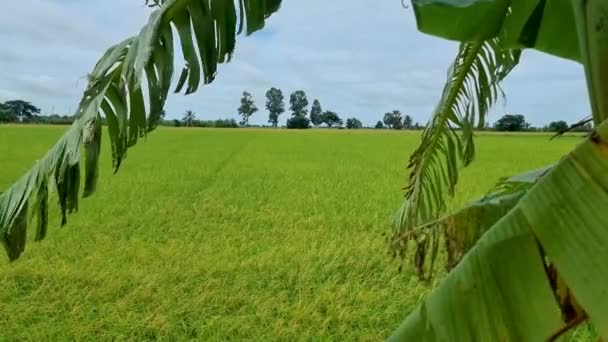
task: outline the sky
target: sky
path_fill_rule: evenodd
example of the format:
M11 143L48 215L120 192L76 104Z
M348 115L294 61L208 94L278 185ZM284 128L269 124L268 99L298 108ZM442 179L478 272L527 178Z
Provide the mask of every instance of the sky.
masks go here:
M267 124L268 114L264 108L265 92L271 87L281 88L287 99L290 93L301 88L305 91L311 104L313 99L319 99L324 110L332 110L344 118L357 117L368 126L382 119L383 113L397 109L423 124L428 120L441 93L447 70L456 52L458 44L420 33L416 29L412 8L403 8L400 0L283 0L282 8L269 19L265 28L249 37L239 36L233 62L219 66L217 78L212 84L201 87L197 93L186 96L177 94L170 96L166 107L168 119L180 118L184 111L193 110L200 119L235 118L242 91L249 90L260 109L249 121L253 124ZM86 85L86 75L108 47L137 32L146 23L150 10L144 6L144 0L21 0L5 2L0 15L0 101L24 99L40 107L43 114L66 114L74 112ZM532 51L525 51L520 64L503 84L507 99L492 110L489 121L493 122L506 113L524 114L529 122L538 127L557 119L575 123L590 113L582 65ZM289 117L286 112L280 119L282 124Z

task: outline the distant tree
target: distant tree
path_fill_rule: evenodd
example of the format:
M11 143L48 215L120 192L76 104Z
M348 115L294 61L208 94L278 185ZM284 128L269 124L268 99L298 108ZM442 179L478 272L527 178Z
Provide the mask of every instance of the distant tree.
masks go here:
M196 115L193 111L189 110L187 110L184 114L182 118L182 123L183 121L184 126L190 127L194 126L196 119Z
M384 125L382 121L377 121L377 122L375 126L376 129L383 129L384 127Z
M411 129L413 126L413 120L411 116L407 115L406 114L403 118L402 124L403 128L407 129Z
M290 95L290 109L292 112L292 116L296 116L300 115L305 116L307 115L308 109L307 111L308 101L305 92L301 90L297 90Z
M249 122L249 117L259 110L255 105L253 100L251 94L244 90L241 100L241 105L238 109L238 113L242 116L242 120L240 124L243 126L248 126Z
M29 123L43 124L56 125L68 125L73 123L75 117L67 116L68 115L61 116L57 114L54 114L46 116L38 115L34 115L29 119Z
M397 110L392 110L394 111L385 113L383 120L384 124L389 128L396 129L401 129L403 125L402 122L402 117L401 112Z
M266 108L269 112L269 120L268 122L272 124L275 129L278 125L278 118L285 110L284 98L283 94L281 90L273 87L266 92Z
M0 104L0 123L5 123L16 122L18 121L18 117L14 112L10 110L1 103Z
M310 127L310 121L306 116L302 115L298 115L292 117L287 120L287 128L290 129L306 129Z
M521 115L506 114L495 123L495 129L498 131L522 131L526 130L530 125L525 121L525 116Z
M336 126L342 126L343 122L341 118L339 117L337 113L330 111L326 111L319 115L319 120L320 124L325 124L330 128Z
M310 114L310 119L312 123L315 127L319 126L321 124L320 120L320 116L323 112L320 103L317 99L314 99Z
M569 125L564 121L553 121L555 122L551 122L548 127L549 131L554 132L558 132L567 130L569 127Z
M361 121L356 118L348 118L346 122L346 128L349 129L359 129L363 127L363 125Z
M412 129L417 130L419 130L423 128L423 126L422 126L417 122L416 121L412 127Z
M7 111L13 115L11 116L16 116L23 122L29 122L32 120L33 116L40 113L40 109L29 102L21 100L11 100L13 101L8 101L3 104L4 111Z
M176 127L180 127L181 125L181 121L176 119L174 119L173 122L173 126Z

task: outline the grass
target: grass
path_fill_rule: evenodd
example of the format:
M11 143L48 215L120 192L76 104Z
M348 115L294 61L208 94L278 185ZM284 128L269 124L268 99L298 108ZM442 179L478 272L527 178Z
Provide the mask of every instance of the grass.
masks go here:
M58 209L51 208L51 231L45 242L31 243L19 261L9 264L6 257L0 258L0 340L113 340L117 339L206 340L379 340L389 336L429 289L412 278L409 267L399 274L396 263L390 260L383 235L400 203L405 177L406 158L418 142L418 133L375 131L308 131L161 129L132 150L117 176L112 174L108 145L104 147L99 190L94 197L81 201L80 213L72 216L67 226L59 229ZM547 135L504 136L488 134L479 136L477 162L464 171L453 208L487 191L498 178L555 162L582 138L571 136L549 142ZM0 189L5 189L54 143L66 127L22 127L0 126Z

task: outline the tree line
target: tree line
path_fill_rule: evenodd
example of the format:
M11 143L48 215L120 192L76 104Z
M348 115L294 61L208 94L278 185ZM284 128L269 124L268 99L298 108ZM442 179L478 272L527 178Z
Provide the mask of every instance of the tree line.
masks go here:
M310 111L310 116L308 109L309 101L306 94L303 90L298 90L291 93L289 97L289 108L291 115L286 121L286 127L289 129L304 129L312 126L317 127L324 125L329 128L336 127L340 128L344 125L344 121L336 112L328 110L324 112L318 99L314 99ZM281 89L273 87L266 92L265 99L265 107L268 112L268 121L274 128L278 127L279 118L285 111L285 97ZM243 126L249 126L249 119L258 109L250 93L244 90L241 100L241 105L237 110L242 119L240 123ZM347 121L347 128L358 128L362 127L361 122L355 118L349 118Z
M27 101L21 100L13 100L2 103L0 101L0 123L24 123L45 124L68 125L73 122L73 117L66 115L61 116L56 114L48 115L50 116L39 115L41 111L39 108Z
M518 114L509 114L502 116L492 127L488 122L483 130L492 130L506 132L564 132L568 130L576 132L590 132L593 128L592 124L588 121L584 120L570 125L565 121L562 120L558 121L552 121L547 125L540 127L536 127L527 122L524 115Z
M308 107L309 103L306 93L302 90L297 90L289 95L289 108L291 115L286 122L286 127L290 129L303 129L313 127L360 129L365 127L359 119L352 117L345 121L334 111L323 111L319 100L314 98L309 114ZM244 91L237 112L241 118L240 123L233 119L200 120L193 111L189 110L184 113L181 119L165 120L165 111L160 112L160 125L179 127L237 128L250 126L249 121L252 115L259 111L250 92ZM23 123L68 125L73 122L73 116L55 114L46 116L40 114L41 110L30 102L22 100L10 100L0 104L0 123ZM518 114L506 114L492 125L486 123L482 130L510 132L563 132L569 130L576 132L590 132L593 128L590 122L584 121L570 125L564 120L554 121L542 127L535 127L528 123L524 115ZM404 115L398 110L393 110L384 114L382 120L378 120L373 129L417 130L425 128L408 115ZM279 118L285 111L284 93L279 89L273 87L266 92L266 98L265 107L268 112L268 121L274 129L278 127Z

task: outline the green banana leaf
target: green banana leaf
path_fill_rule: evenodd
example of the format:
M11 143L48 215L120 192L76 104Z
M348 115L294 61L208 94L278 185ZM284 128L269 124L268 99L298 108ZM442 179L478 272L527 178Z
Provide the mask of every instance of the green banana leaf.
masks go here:
M185 86L186 94L195 92L201 83L206 84L212 82L216 76L217 64L228 62L234 51L237 34L241 33L246 21L247 35L264 27L265 19L279 9L282 0L239 0L237 9L234 1L216 0L157 0L145 2L151 6L157 8L139 34L109 48L98 62L89 76L89 83L76 112L76 120L55 146L24 175L5 191L0 194L0 239L6 250L10 260L16 260L25 249L28 211L37 218L36 241L46 237L48 225L48 180L54 177L62 215L62 225L67 223L67 214L77 211L81 185L80 148L84 144L85 160L83 198L92 195L97 188L98 174L98 165L102 133L100 118L102 113L106 115L114 169L118 170L129 149L156 126L171 88L174 72L174 40L172 27L176 28L186 66L182 68L175 92L180 92ZM146 108L143 87L147 87L148 109Z
M461 44L457 54L448 72L448 76L441 97L432 117L422 133L421 142L409 159L409 174L403 204L396 216L391 238L391 252L404 260L412 253L416 275L421 279L428 279L432 277L432 272L441 237L435 229L416 229L445 214L445 210L448 198L453 196L459 177L460 168L468 166L475 158L474 125L483 126L489 110L502 95L500 83L518 64L521 50L505 49L501 39L497 39ZM407 239L399 238L407 235Z
M533 48L557 56L581 62L581 56L573 4L573 0L412 0L419 31L444 38L463 42L480 41L491 39L500 35L504 37L505 46L511 48Z
M542 341L553 337L567 325L564 311L552 287L547 268L548 259L603 338L608 337L608 292L606 288L606 275L608 271L608 214L608 123L603 123L594 134L563 159L534 185L521 200L484 235L440 285L402 324L390 341Z
M432 231L438 236L438 232L443 232L443 239L447 256L446 267L448 271L455 267L463 257L475 244L496 222L510 211L524 196L554 165L546 167L499 180L496 186L486 195L471 202L462 208L437 220L418 226L395 239L392 244L404 244L409 240L420 241L421 232L426 232L425 240ZM433 250L432 260L428 262L429 274L433 275L434 261L437 251Z
M447 255L446 269L450 270L458 264L466 253L470 250L481 237L486 232L501 218L507 214L526 194L553 166L543 168L501 180L493 190L485 196L470 203L466 206L452 214L438 221L437 225L443 229Z

